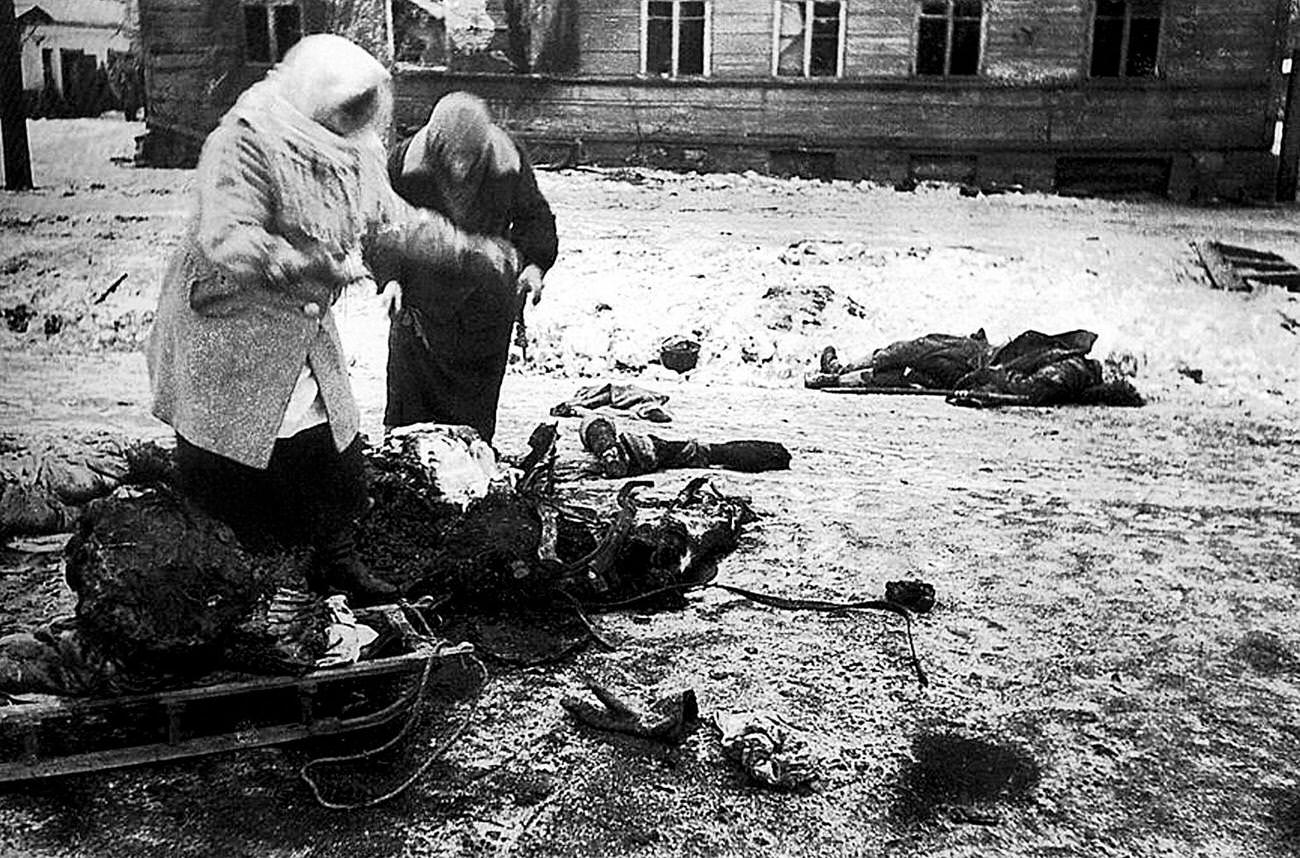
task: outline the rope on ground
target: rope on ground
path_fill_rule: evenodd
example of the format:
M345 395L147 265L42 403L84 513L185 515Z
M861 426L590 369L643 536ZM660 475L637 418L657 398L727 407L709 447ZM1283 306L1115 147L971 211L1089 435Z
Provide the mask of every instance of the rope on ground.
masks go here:
M402 728L390 739L376 747L353 754L322 757L307 762L301 767L299 775L308 786L318 803L327 808L338 810L353 810L376 806L400 795L421 778L431 765L465 734L478 708L488 677L486 667L478 659L468 655L461 655L477 667L479 674L479 689L469 709L461 721L449 735L431 750L415 771L395 787L380 795L356 802L335 802L323 797L320 785L312 772L316 767L331 764L357 762L373 757L392 748L410 732L416 722L426 695L434 662L441 657L434 651L426 661L414 700Z
M474 641L475 648L480 650L491 660L511 667L525 669L546 666L559 663L584 650L594 640L590 634L585 633L579 637L569 642L554 652L532 658L524 658L508 655L496 650L479 640Z
M781 597L715 582L693 582L662 587L616 602L585 603L590 607L608 610L623 608L669 593L683 593L690 590L716 588L769 607L787 610L839 611L844 610L879 610L900 616L905 621L905 632L909 647L911 665L921 687L929 686L928 677L918 657L914 643L912 614L907 608L887 600L862 600L846 602Z
M888 600L863 600L848 602L836 602L821 600L779 597L724 584L710 583L701 586L720 589L761 604L780 609L793 610L801 609L823 611L854 610L877 610L893 613L903 618L912 666L921 687L927 687L929 683L927 675L919 660L914 643L911 612L904 607Z

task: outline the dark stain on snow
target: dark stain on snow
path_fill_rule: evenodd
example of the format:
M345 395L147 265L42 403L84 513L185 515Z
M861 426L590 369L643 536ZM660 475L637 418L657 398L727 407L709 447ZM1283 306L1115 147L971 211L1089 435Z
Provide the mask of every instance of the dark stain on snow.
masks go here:
M1272 802L1271 817L1277 828L1282 839L1291 844L1300 844L1300 786L1277 792Z
M1272 674L1295 671L1297 667L1297 659L1291 648L1277 635L1267 632L1255 630L1246 633L1234 649L1233 654L1261 673Z
M995 821L997 817L972 811L972 807L993 802L1014 801L1025 798L1041 778L1041 767L1027 749L1010 741L969 737L949 732L923 732L913 740L913 761L902 771L892 812L895 819L906 823L931 821L943 809L962 808L962 812L954 816L962 821Z

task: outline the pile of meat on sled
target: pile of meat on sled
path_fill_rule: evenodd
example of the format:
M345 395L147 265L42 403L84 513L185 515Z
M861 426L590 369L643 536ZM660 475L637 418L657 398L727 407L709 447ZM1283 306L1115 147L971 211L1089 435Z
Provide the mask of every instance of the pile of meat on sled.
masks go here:
M290 548L249 551L224 524L204 514L171 488L168 449L103 437L0 455L0 538L73 531L64 551L67 582L76 594L75 615L0 637L0 694L108 695L179 686L226 673L298 674L368 656L385 642L359 625L341 598L308 597L310 552ZM448 609L497 610L514 605L580 604L594 610L654 594L674 593L711 577L716 559L735 548L741 528L754 517L747 499L721 490L709 475L697 475L674 497L642 501L638 496L646 483L629 481L618 490L582 491L556 476L558 425L538 425L526 455L509 466L470 429L427 424L396 431L367 451L372 506L360 523L359 550L373 572L399 587L405 598ZM673 467L731 467L749 470L788 467L789 452L769 442L740 442L742 456L730 448L618 431L608 417L583 422L584 443L599 435L604 455L579 454L588 476L605 477L612 457L631 455L619 475Z

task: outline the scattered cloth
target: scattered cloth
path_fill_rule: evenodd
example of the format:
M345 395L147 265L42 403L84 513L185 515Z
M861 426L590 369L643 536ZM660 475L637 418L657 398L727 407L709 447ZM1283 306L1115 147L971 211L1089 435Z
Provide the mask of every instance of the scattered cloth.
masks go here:
M641 475L676 468L705 468L716 467L749 473L788 469L791 457L787 448L777 442L754 440L704 443L697 440L671 441L654 436L618 431L612 421L600 415L590 415L580 427L580 437L584 447L599 459L601 473L610 478Z
M809 786L816 777L816 770L806 745L787 723L774 714L761 712L716 715L712 721L720 734L723 753L729 759L735 762L752 782L776 789L792 790Z
M315 661L315 667L320 668L339 666L356 663L361 657L362 650L377 639L378 633L367 625L360 624L348 604L345 595L332 595L325 600L330 625L326 628L327 644L324 654Z
M607 383L602 385L582 387L569 399L551 408L550 415L558 417L581 417L585 411L608 407L628 412L634 417L657 423L671 422L672 418L665 406L669 398L666 394L661 394L633 385Z
M94 499L105 497L123 485L136 485L167 480L172 468L172 451L152 442L129 441L106 432L86 437L45 440L29 448L19 439L11 439L0 459L0 537L45 535L72 531L81 512L82 505Z
M683 689L658 698L643 710L634 707L595 681L588 681L588 686L602 705L597 706L579 698L568 696L561 699L561 706L574 718L581 723L598 730L622 733L642 738L679 745L699 723L698 705L693 689Z

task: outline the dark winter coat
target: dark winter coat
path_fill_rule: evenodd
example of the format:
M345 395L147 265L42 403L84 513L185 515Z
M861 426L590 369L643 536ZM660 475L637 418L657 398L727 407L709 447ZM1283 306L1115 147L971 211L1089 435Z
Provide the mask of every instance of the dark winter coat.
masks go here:
M494 436L499 393L509 353L511 331L520 307L516 284L481 269L464 268L449 274L409 262L396 274L403 287L403 308L390 330L385 426L430 422L473 426L489 443ZM393 187L406 202L444 214L455 225L469 232L508 239L521 254L521 267L532 263L545 272L555 263L558 246L554 216L538 185L527 155L516 145L520 163L516 171L482 176L473 195L448 193L446 178L431 171L404 175L403 168L411 141L407 139L393 149L388 164Z

